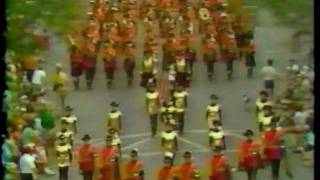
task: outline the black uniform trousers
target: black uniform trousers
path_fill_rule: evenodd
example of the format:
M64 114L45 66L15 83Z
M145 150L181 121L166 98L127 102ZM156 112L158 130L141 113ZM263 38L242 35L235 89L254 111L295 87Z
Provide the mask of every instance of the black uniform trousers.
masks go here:
M158 123L157 120L158 122L158 114L150 114L150 122L151 128L152 136L156 135Z
M277 160L272 160L271 162L272 176L273 180L279 180L279 174L280 164L281 160L279 159L275 159Z
M248 180L256 180L257 170L259 169L255 168L247 168L246 170L248 178Z
M87 172L83 172L83 180L93 180L93 171L89 171Z
M33 180L34 179L32 173L21 173L20 176L21 180Z
M59 180L68 180L68 173L69 167L67 166L63 167L59 167Z
M179 132L182 133L183 133L184 129L185 114L184 110L183 112L178 112L176 113L179 125L179 126L178 129L179 127Z

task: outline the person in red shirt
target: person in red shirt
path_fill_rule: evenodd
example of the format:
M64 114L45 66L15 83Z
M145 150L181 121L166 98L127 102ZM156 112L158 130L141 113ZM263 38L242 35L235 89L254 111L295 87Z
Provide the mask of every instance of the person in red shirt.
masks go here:
M83 146L80 147L79 152L79 161L78 161L81 174L83 175L83 179L86 180L93 180L93 176L95 165L95 159L96 153L94 148L90 143L90 141L91 137L87 134L82 137L83 144L84 142Z
M252 78L253 76L253 69L256 65L255 58L255 45L253 41L254 40L247 40L245 41L244 50L245 64L247 68L247 78Z
M93 80L95 76L96 68L97 57L96 54L96 47L94 43L90 42L90 40L87 36L86 38L82 45L80 49L82 54L82 66L85 73L87 83L87 89L92 89Z
M143 164L139 161L138 160L138 151L137 149L133 149L131 152L131 160L126 164L125 168L126 174L126 179L124 180L143 180L144 178L144 168Z
M104 44L105 46L103 54L104 68L106 75L107 87L110 88L111 88L113 82L114 76L114 72L116 69L116 58L117 54L116 50L114 46L111 42L107 42Z
M157 180L168 180L173 178L177 178L178 176L177 168L173 166L173 154L171 153L169 153L165 155L164 160L164 165L160 170L158 174L158 176Z
M210 34L204 38L203 47L203 51L204 51L203 55L203 59L205 62L207 67L207 71L208 79L211 80L212 80L214 73L214 64L217 60L217 51L218 47L216 39L214 34Z
M216 146L214 149L214 156L211 158L210 163L210 174L209 179L212 180L231 180L231 174L227 158L222 154L222 150L223 148L219 146Z
M249 129L244 132L244 136L247 138L242 143L241 141L238 151L239 164L238 165L239 170L244 170L246 171L248 176L248 180L256 180L256 176L258 168L261 166L260 146L257 142L254 142L252 138L254 134L252 130Z
M78 47L74 46L71 46L69 52L70 63L71 71L71 75L73 78L74 87L77 91L79 89L80 77L82 73L81 55L80 54Z
M109 134L106 138L106 147L102 149L102 150L100 153L100 160L101 166L99 170L100 174L100 176L99 180L113 180L117 178L118 177L119 179L119 161L118 163L119 154L117 146L113 146L112 143L112 136L110 135Z
M180 164L179 171L179 179L182 180L193 180L191 179L196 178L197 171L197 167L195 165L192 161L192 156L191 152L187 151L188 152L185 152L183 156L185 161L181 166Z
M295 128L282 128L277 126L277 124L279 120L280 119L276 117L272 119L270 124L268 128L261 134L262 146L263 155L262 157L263 159L271 164L272 174L272 180L279 180L279 173L281 158L282 160L285 151L285 147L282 144L283 139L282 138L285 133L298 133L302 132L302 130Z
M126 71L127 76L128 80L128 84L129 86L132 85L132 84L134 77L135 60L134 55L134 44L131 42L125 44L124 53L125 58L124 61L123 66Z

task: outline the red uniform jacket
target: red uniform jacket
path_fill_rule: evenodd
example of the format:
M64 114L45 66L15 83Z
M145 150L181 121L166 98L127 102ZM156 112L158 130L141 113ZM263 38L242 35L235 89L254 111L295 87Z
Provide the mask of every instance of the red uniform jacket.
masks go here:
M130 161L126 166L126 172L127 178L124 180L139 180L139 177L135 177L135 174L139 172L141 170L143 170L143 164L141 162L137 161Z
M260 146L258 143L251 141L245 141L241 143L239 149L239 165L246 168L258 168L260 165L261 161L259 153Z
M118 149L117 148L112 146L113 147L106 147L101 151L101 155L102 167L100 170L100 176L101 174L100 180L113 180L114 172L114 163L112 162L113 158L117 155L118 151Z
M70 57L69 55L70 59L70 64L72 68L76 68L77 69L81 68L81 64L82 66L81 62L82 60L81 55L80 53L76 51L77 52L73 51L75 52L70 52Z
M197 169L196 166L192 163L188 164L184 164L179 167L179 174L180 180L192 180L192 176L194 172Z
M116 50L113 48L107 48L104 56L104 68L107 69L115 69L116 67L116 59L115 61L116 55Z
M211 159L211 171L210 180L230 180L228 179L227 168L226 170L228 163L227 165L227 161L226 157L222 156L213 156Z
M79 150L79 166L81 171L86 172L93 172L95 167L95 161L94 157L95 151L93 146L91 145L83 145Z
M158 175L158 179L156 180L167 180L172 177L172 176L176 174L177 175L178 175L177 168L173 167L164 167L162 168L161 168Z
M262 133L262 141L264 157L267 160L276 160L281 158L281 152L280 141L282 136L284 132L281 130L276 130L274 131L266 131Z

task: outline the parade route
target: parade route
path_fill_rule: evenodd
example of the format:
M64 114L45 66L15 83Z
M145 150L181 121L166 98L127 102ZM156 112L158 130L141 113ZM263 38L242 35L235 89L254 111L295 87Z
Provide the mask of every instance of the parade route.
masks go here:
M262 87L262 81L259 73L261 66L265 64L265 60L269 58L275 59L277 68L284 68L289 58L294 57L303 60L304 55L299 53L295 54L291 53L288 48L284 43L289 40L291 31L284 28L277 28L265 18L271 17L270 12L261 10L257 16L260 26L256 28L255 35L255 41L257 44L257 53L256 57L258 66L255 72L255 78L248 80L246 78L244 62L240 61L235 62L234 80L226 81L225 64L221 63L217 63L215 68L216 74L213 81L209 82L206 76L204 63L199 60L195 65L195 69L191 87L188 91L190 95L189 97L189 106L186 113L185 129L185 133L178 138L179 148L177 156L176 165L182 162L181 156L183 152L188 150L194 152L194 161L200 167L202 174L207 175L208 160L212 154L208 146L207 123L205 119L205 108L209 102L209 96L216 93L220 98L220 102L222 107L223 125L226 135L227 150L225 152L230 160L232 166L236 166L236 156L235 151L245 129L252 129L258 135L258 129L254 115L254 101ZM146 173L146 180L155 180L156 174L162 164L163 154L160 148L159 130L158 136L151 138L150 127L148 117L145 111L145 90L139 86L138 70L136 73L133 87L127 87L126 82L125 73L123 69L119 69L115 74L115 86L111 89L106 89L105 75L102 69L102 62L98 62L97 74L92 91L85 90L85 84L84 79L82 79L80 91L71 91L67 98L67 104L74 108L74 113L79 117L78 130L76 137L76 144L81 143L80 139L83 134L90 134L92 138L92 144L99 147L103 147L105 142L105 137L107 133L105 117L110 108L109 106L110 102L115 101L119 103L119 108L124 115L123 120L123 133L121 136L123 155L125 160L132 148L138 148L141 160L147 168ZM313 179L313 168L305 167L301 162L301 157L291 153L290 160L294 174L293 180L309 180ZM69 71L68 60L66 49L66 45L60 41L55 41L57 43L49 53L48 60L58 62L64 65L66 71ZM77 165L74 161L70 173L70 180L79 180L80 176ZM257 179L262 180L270 180L270 168L259 171ZM251 99L248 110L242 99L242 95L248 95ZM245 173L239 172L235 172L234 176L236 180L240 180L245 179ZM56 180L57 176L48 177L41 175L40 180ZM51 166L56 172L57 168L51 155ZM284 174L282 171L281 180L289 180ZM53 71L53 69L48 69L49 73ZM56 100L55 96L52 95L52 99ZM276 37L273 35L279 33Z

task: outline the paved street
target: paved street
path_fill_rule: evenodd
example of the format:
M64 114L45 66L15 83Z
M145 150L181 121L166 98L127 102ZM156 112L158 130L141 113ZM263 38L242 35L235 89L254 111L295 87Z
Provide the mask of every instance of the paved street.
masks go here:
M213 93L217 94L220 98L223 112L223 126L228 135L227 140L227 154L232 165L236 166L234 149L239 142L242 133L244 129L250 128L257 132L257 127L254 117L253 108L248 110L245 107L242 101L242 95L246 94L253 99L255 98L262 87L262 79L258 77L247 81L244 62L236 62L234 78L231 82L226 80L225 67L223 63L216 66L216 75L213 82L207 81L204 65L202 61L198 61L195 66L195 70L192 85L188 92L190 93L189 100L189 106L187 114L185 127L186 133L179 138L179 151L189 150L194 152L194 159L204 174L207 170L208 159L212 154L208 149L207 126L205 119L205 108L209 101L209 95ZM105 75L102 69L102 62L99 62L97 75L95 81L94 87L92 91L86 91L84 81L82 81L82 90L75 92L73 90L67 100L67 104L73 107L76 115L80 118L78 127L79 137L86 133L92 136L94 144L101 147L104 145L104 139L106 135L106 125L105 118L106 114L109 110L109 102L116 101L120 104L120 108L124 115L123 126L123 143L124 155L133 148L139 148L141 159L146 167L146 180L154 180L156 173L162 164L162 155L160 151L160 138L158 137L151 139L147 114L145 113L144 90L138 86L139 79L136 78L134 87L127 88L125 74L122 68L116 72L115 86L111 89L106 89ZM257 19L260 23L255 32L255 40L257 44L257 53L256 57L258 62L257 73L267 58L274 58L276 67L283 68L289 58L293 58L303 61L306 53L292 53L289 47L289 42L292 32L290 29L277 27L269 12L265 10L258 10ZM301 157L298 155L290 155L290 160L294 175L294 180L309 180L313 179L313 168L305 167L301 164ZM54 47L49 53L47 60L50 63L61 62L68 69L66 45L57 40ZM268 167L266 170L259 171L258 176L258 180L270 180L271 173ZM79 173L76 165L70 169L70 175L72 180L76 180L80 179ZM240 180L245 179L245 173L240 173L236 172L234 176L236 180ZM39 179L50 180L57 179L57 175L53 177L42 177ZM181 162L180 154L179 152L176 164ZM281 180L289 179L282 173ZM54 69L48 69L49 72ZM55 171L58 169L54 167Z

